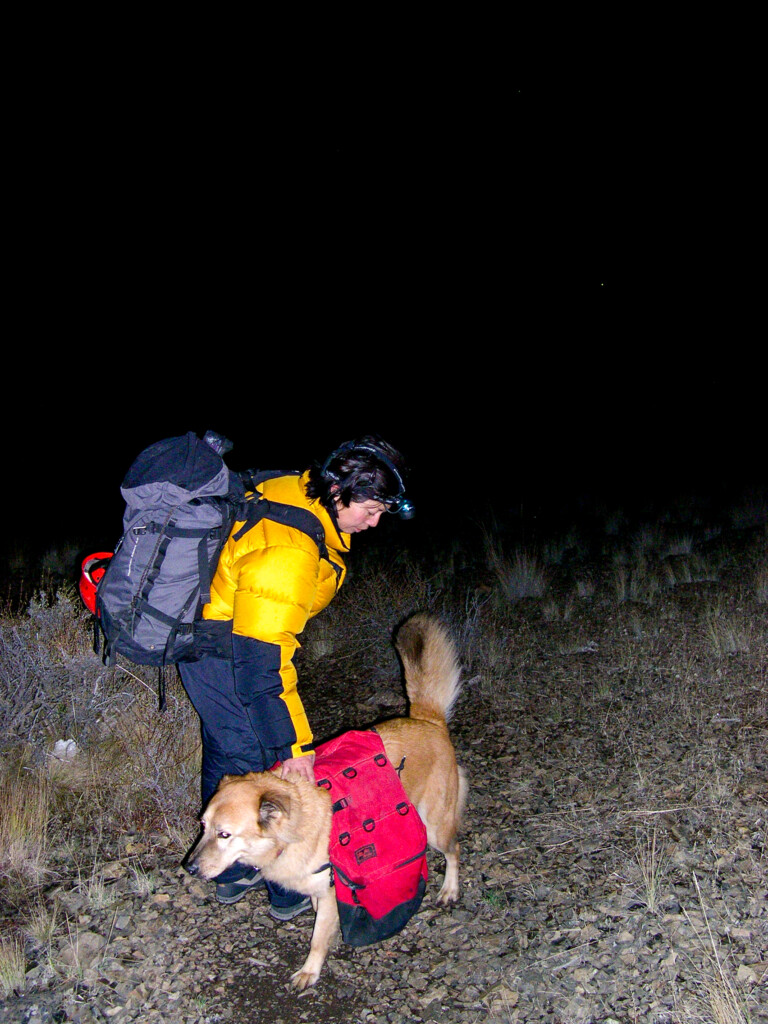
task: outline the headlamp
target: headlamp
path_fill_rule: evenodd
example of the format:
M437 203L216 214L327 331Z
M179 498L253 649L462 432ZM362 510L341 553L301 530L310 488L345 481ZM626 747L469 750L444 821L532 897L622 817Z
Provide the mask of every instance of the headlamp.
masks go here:
M401 519L406 520L412 519L415 514L415 509L413 503L402 494L390 499L385 502L388 512L398 515Z

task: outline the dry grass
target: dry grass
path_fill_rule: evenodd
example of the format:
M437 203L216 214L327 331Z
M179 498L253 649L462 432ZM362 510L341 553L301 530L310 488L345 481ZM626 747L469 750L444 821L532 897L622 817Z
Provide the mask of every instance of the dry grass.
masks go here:
M46 775L27 766L22 765L0 775L0 805L2 812L0 819L0 876L17 878L34 884L41 882L46 873L46 857L48 846L48 830L51 808L51 785Z
M755 593L757 600L760 604L764 604L768 603L768 563L758 567L755 573Z
M686 1020L702 1019L710 1020L715 1024L751 1024L750 995L734 980L732 970L721 953L720 946L714 935L698 879L694 873L693 878L705 927L702 932L694 925L703 957L693 963L698 978L702 994L697 998L687 1000Z
M23 944L17 936L2 936L0 940L0 991L5 999L14 993L23 992L25 987L25 960Z
M704 628L706 637L711 649L718 658L739 654L748 654L750 650L751 623L747 619L742 611L729 610L721 604L715 604L706 608L704 619Z
M614 584L616 600L620 602L633 602L653 605L662 589L662 569L651 565L644 555L640 555L629 564L617 564Z
M656 828L652 826L651 830L640 830L637 837L635 858L642 881L640 897L650 913L657 913L661 904L666 876L670 865L670 859L663 840Z
M36 903L32 904L28 912L23 928L24 935L38 948L49 952L55 935L59 926L59 910L57 902L47 903L40 898Z
M505 601L514 604L529 598L539 599L546 593L548 585L547 571L543 560L534 552L519 547L510 557L506 555L499 544L491 537L486 537L486 561L496 580Z

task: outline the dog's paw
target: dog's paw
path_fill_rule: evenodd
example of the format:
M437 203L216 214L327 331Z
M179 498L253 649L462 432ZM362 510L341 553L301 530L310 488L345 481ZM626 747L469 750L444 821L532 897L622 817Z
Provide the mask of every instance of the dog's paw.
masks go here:
M436 901L440 904L446 905L457 901L459 897L458 885L455 886L443 884L441 889L436 898Z
M319 970L307 970L305 963L304 967L292 975L290 981L291 987L297 992L301 992L317 983L320 974Z

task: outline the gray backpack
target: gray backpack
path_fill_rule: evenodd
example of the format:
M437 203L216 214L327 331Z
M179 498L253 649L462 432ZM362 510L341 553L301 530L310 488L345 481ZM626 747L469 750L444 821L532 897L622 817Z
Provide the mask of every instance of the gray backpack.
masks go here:
M302 529L316 541L321 557L328 558L322 523L308 510L268 501L257 493L246 497L262 480L296 471L232 472L221 458L232 446L226 439L209 431L202 440L193 432L153 444L138 456L123 481L121 492L126 502L122 536L97 586L95 604L97 631L103 635L104 664L111 664L118 653L136 664L158 666L194 660L206 655L231 656L231 624L201 619L202 608L210 599L210 584L223 546L235 522L245 520L238 537L265 517ZM164 688L161 683L160 706L164 706Z

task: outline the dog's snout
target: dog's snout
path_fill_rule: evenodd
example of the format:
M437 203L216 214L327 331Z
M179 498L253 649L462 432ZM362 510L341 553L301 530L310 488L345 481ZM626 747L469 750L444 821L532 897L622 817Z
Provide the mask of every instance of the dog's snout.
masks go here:
M190 875L195 876L198 874L198 867L197 863L193 860L187 860L183 865L185 869Z

